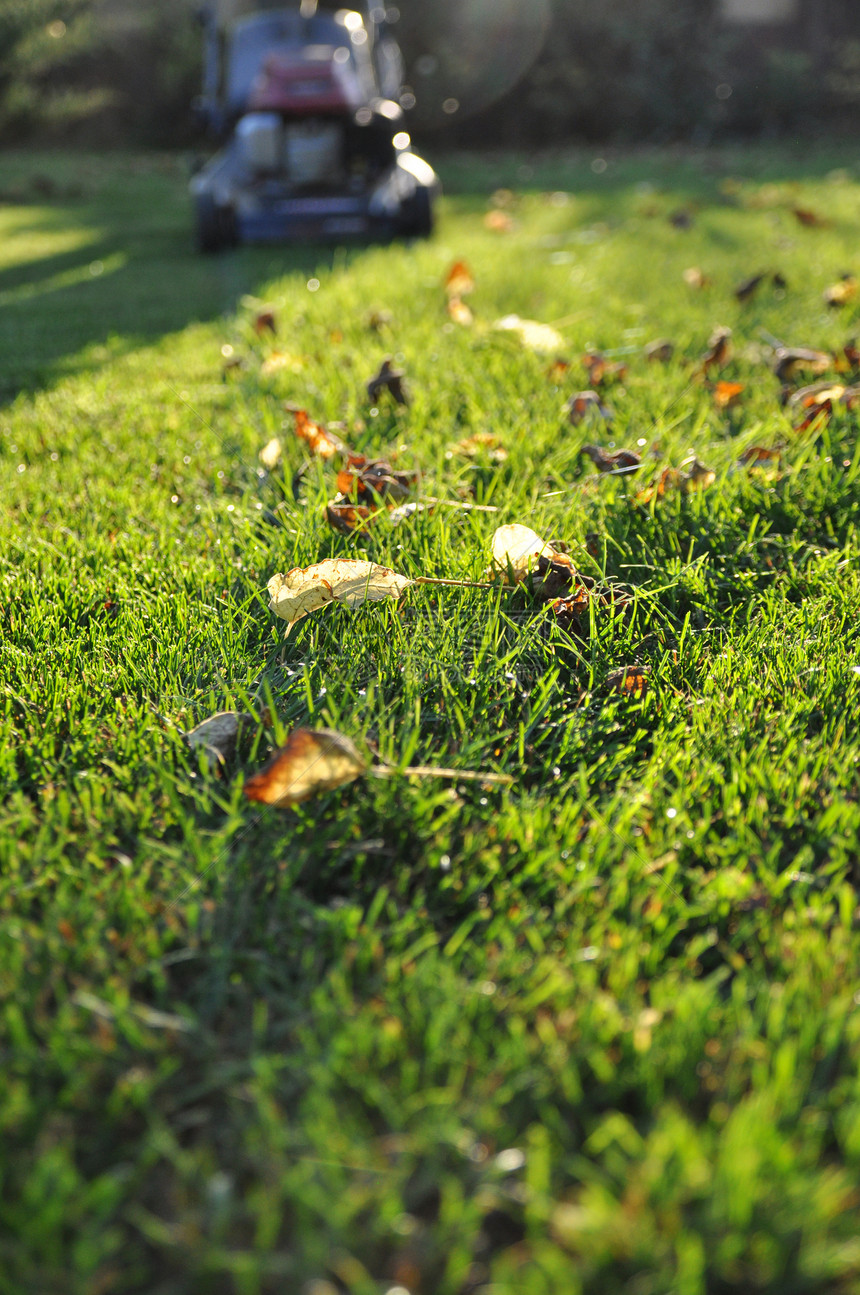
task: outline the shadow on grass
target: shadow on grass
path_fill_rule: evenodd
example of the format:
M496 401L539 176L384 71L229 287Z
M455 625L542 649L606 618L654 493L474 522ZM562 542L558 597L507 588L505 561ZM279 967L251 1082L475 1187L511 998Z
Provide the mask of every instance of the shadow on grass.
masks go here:
M37 182L51 159L0 158L0 232L6 252L0 251L0 403L6 404L22 393L35 392L70 374L98 370L105 360L198 322L206 322L233 311L244 294L255 294L275 277L291 273L314 274L361 253L361 245L347 250L313 244L239 249L209 258L194 250L191 200L187 194L185 169L178 159L153 159L150 166L125 157L80 160L85 176L84 184L59 182L46 199Z

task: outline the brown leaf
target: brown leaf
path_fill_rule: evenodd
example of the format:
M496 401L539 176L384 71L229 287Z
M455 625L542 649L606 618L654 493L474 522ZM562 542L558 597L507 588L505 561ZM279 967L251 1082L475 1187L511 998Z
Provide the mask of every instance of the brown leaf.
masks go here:
M449 298L460 298L474 291L476 285L470 269L464 261L458 260L451 266L444 283L445 290Z
M843 346L843 354L849 366L854 369L860 368L860 347L858 347L856 338L852 338Z
M716 473L694 457L690 463L686 473L682 474L681 488L686 493L708 488L716 479Z
M759 287L767 276L767 272L760 272L742 281L734 290L734 295L739 302L745 302L751 299Z
M854 300L858 292L858 281L854 275L846 274L838 281L826 289L823 295L824 302L831 308L838 308Z
M738 462L745 466L753 467L757 464L773 460L779 462L784 446L767 447L754 445L745 450L739 458Z
M645 358L652 361L667 363L672 360L675 350L675 344L670 340L661 338L653 341L647 344L644 349Z
M697 266L693 266L684 270L683 275L683 279L688 286L696 290L700 290L712 285L712 281L711 277L707 275Z
M800 372L823 373L833 365L833 357L828 353L817 349L801 347L778 347L774 353L774 373L782 381L790 381Z
M332 730L299 728L293 730L285 743L255 775L246 781L243 791L246 797L257 802L282 808L289 807L353 781L366 773L369 766L350 739Z
M483 223L486 228L494 232L501 233L507 233L512 231L515 226L515 222L512 216L506 212L496 209L486 212L483 218Z
M486 453L493 462L504 462L508 456L508 452L501 443L498 437L488 432L479 432L458 442L451 447L453 453L469 458L474 458Z
M707 351L702 355L700 363L702 373L706 375L712 367L721 367L725 365L730 357L732 348L731 344L732 330L726 327L718 327L713 331L709 340Z
M546 377L556 384L563 380L571 366L569 361L562 359L556 359L547 370Z
M357 530L366 528L374 514L370 508L363 506L335 500L328 503L326 507L326 518L331 527L343 535L350 535Z
M740 397L745 388L746 384L721 380L716 383L713 389L714 404L721 409L728 408L739 403Z
M393 322L393 316L390 311L377 309L369 311L365 320L367 328L374 332L381 333L385 328L390 328Z
M792 211L798 222L805 227L818 227L820 228L829 227L831 222L809 209L798 207L793 207Z
M594 389L573 393L566 403L566 407L570 423L575 426L591 415L602 418L607 424L611 424L613 416L612 411L602 404L599 394Z
M258 313L254 321L254 328L256 333L260 336L267 332L274 336L277 334L277 327L274 313L271 310L267 309Z
M354 496L363 502L371 503L378 498L383 498L391 502L398 502L406 498L412 488L420 479L420 473L416 470L405 472L397 472L385 459L367 460L363 455L349 453L346 466L337 473L337 486L342 494Z
M231 711L215 713L182 735L191 750L204 750L210 769L223 765L234 753L238 735L242 727L254 723L253 717L247 714Z
M387 389L397 405L405 406L409 404L409 398L403 382L405 375L403 371L395 369L390 358L385 358L382 363L378 373L368 381L367 386L368 397L374 404L382 392Z
M295 568L284 574L278 573L269 580L270 610L292 625L309 613L335 600L353 608L368 601L378 601L389 597L398 598L414 582L390 569L367 561L344 559L330 559L304 568Z
M284 370L288 370L295 373L299 372L305 364L305 358L287 352L273 351L264 360L260 368L260 376L266 378Z
M602 473L615 472L634 472L641 466L642 460L640 455L628 450L605 451L601 447L591 444L582 445L581 451L591 459L598 471Z
M507 524L496 529L491 542L492 563L487 575L489 579L500 576L515 583L523 582L537 567L539 556L555 557L555 549L548 544L532 529L521 524Z
M649 671L648 667L640 666L626 666L610 672L606 680L607 686L622 695L638 699L644 697L648 689L649 683L648 679Z
M569 555L563 552L556 551L549 554L543 553L538 555L536 572L532 577L532 586L535 596L542 602L555 600L561 597L566 597L575 586L580 585L585 586L591 583L583 577L579 576Z
M679 209L669 215L668 219L674 228L684 230L691 228L693 223L693 215L689 209Z
M587 371L589 381L592 387L597 387L611 380L623 380L627 373L627 364L620 362L610 362L605 356L598 352L589 352L582 356L582 361Z
M332 432L310 418L305 410L301 409L288 407L293 414L295 422L294 429L296 435L301 439L307 442L312 453L326 460L333 458L336 454L345 452L344 443Z
M447 312L450 318L456 323L466 327L470 326L474 321L474 317L472 312L468 305L457 296L449 298L447 305Z

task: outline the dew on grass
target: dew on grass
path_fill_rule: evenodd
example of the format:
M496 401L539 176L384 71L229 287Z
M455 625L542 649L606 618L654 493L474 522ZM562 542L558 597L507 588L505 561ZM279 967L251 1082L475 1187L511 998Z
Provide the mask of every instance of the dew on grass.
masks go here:
M443 854L440 859L439 864L441 870L446 872L451 870L451 857L447 854Z
M669 808L666 812L666 817L670 819L674 819L677 815L678 812L676 808L672 807L674 808Z

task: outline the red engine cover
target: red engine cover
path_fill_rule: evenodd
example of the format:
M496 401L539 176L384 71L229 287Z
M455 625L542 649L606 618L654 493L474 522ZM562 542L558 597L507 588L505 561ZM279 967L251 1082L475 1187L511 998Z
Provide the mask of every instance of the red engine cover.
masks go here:
M253 111L273 111L293 115L328 113L343 114L359 106L361 102L354 75L349 67L330 62L316 63L298 60L282 54L272 53L266 59L252 89L248 106Z

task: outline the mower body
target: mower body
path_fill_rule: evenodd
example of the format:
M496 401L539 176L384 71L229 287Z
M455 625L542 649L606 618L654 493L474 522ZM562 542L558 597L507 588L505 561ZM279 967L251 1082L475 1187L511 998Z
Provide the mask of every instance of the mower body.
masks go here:
M222 140L222 147L191 180L198 248L212 253L238 243L424 236L431 233L438 180L430 165L413 152L398 99L402 66L396 44L385 29L385 11L375 6L365 14L345 9L323 13L306 0L301 10L271 9L238 18L223 28L212 14L204 14L207 33L206 82L202 105L208 123Z

